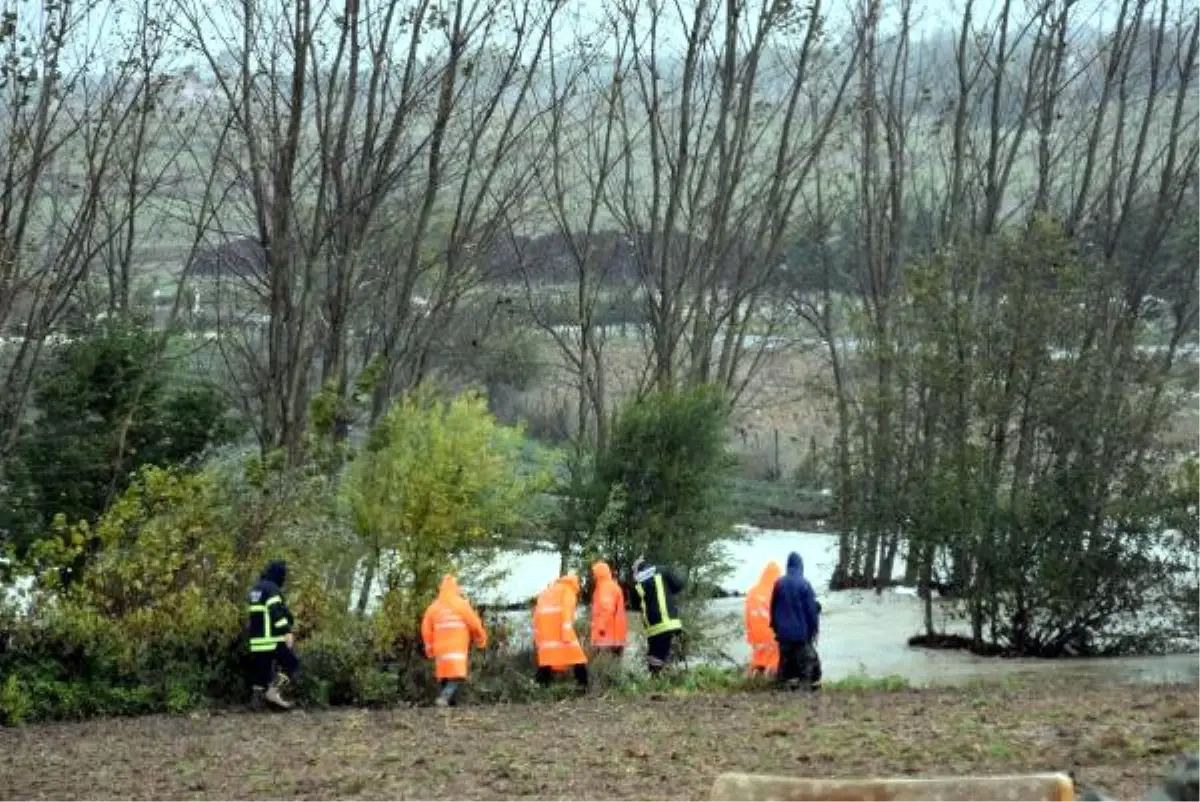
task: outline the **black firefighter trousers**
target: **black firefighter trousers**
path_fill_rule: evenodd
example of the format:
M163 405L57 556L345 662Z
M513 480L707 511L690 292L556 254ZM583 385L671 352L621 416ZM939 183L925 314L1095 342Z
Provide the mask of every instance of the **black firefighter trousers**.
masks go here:
M266 688L274 682L276 669L291 681L299 668L299 661L293 650L285 642L278 642L274 651L268 652L252 652L250 656L250 678L252 687Z

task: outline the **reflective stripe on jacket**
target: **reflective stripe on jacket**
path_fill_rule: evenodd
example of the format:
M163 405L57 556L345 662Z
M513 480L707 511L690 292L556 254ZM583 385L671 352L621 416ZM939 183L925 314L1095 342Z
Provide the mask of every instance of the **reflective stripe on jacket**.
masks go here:
M469 665L468 654L472 641L480 650L487 647L487 633L480 618L461 593L454 576L448 575L443 578L438 597L427 609L422 620L422 636L427 656L435 661L435 677L440 680L461 680L468 676Z
M578 665L586 664L587 660L574 629L574 622L579 586L578 577L569 574L558 579L539 595L533 614L533 632L538 666L559 670Z
M247 615L247 629L249 650L254 653L273 652L295 628L294 620L277 583L262 578L251 590L248 596Z
M682 630L682 622L677 613L674 598L674 592L668 587L664 573L652 565L635 575L635 586L639 601L645 633L647 637L653 637L657 635Z

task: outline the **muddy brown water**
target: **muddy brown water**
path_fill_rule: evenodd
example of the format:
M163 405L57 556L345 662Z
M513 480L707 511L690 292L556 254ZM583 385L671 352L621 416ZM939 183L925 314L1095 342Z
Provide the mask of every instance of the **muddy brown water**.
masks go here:
M790 531L751 529L747 541L730 543L727 547L733 568L721 586L743 592L755 583L768 559L784 564L790 551L798 552L805 562L805 571L817 590L824 610L819 648L825 677L830 680L862 675L873 677L902 676L912 685L944 685L998 677L1048 673L1057 678L1075 676L1147 683L1182 682L1200 683L1200 654L1061 660L986 658L963 652L913 648L906 645L909 637L923 630L922 603L910 589L899 588L878 594L868 591L828 592L828 581L836 564L837 542L836 535ZM478 599L494 604L512 604L533 597L558 573L559 555L547 551L504 556L500 566L509 570L506 579ZM749 650L740 624L743 599L734 598L711 601L708 609L722 655L739 664L748 660ZM961 632L962 624L949 617L949 605L935 603L935 620L942 629ZM506 616L522 640L529 637L529 614L515 612ZM895 572L902 577L904 562L898 557Z
M756 582L768 559L784 564L790 551L797 551L804 560L806 573L816 588L823 606L822 631L819 646L825 679L832 680L858 675L873 677L900 676L913 685L944 685L998 677L1044 674L1057 678L1074 677L1147 683L1200 683L1200 653L1157 656L1062 660L986 658L963 652L913 648L906 645L909 637L923 630L922 603L910 589L895 588L878 595L868 591L829 592L827 584L837 560L837 537L831 534L748 528L748 539L727 544L731 570L720 585L743 593ZM471 600L492 605L514 604L530 599L558 574L559 556L551 551L503 555L487 569L507 572L499 583L489 584L486 591L472 592L470 574L461 577ZM741 623L742 598L710 601L704 618L714 647L710 660L728 665L744 665L750 656ZM504 614L518 645L530 639L530 615L524 612ZM940 630L964 632L963 624L949 617L949 605L936 603L935 620ZM641 641L635 616L631 616L631 647L625 659L636 662ZM23 586L1 588L12 603L21 601ZM897 557L896 576L903 576L904 560ZM356 587L351 599L359 599Z

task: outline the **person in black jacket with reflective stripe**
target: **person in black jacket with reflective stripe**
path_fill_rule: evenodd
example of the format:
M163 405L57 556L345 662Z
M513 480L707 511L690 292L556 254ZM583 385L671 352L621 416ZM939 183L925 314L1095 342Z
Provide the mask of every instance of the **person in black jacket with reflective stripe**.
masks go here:
M680 618L676 596L686 587L683 579L670 569L647 563L642 557L633 564L633 580L644 629L647 639L647 667L652 676L660 673L667 663L674 639L682 630L682 622Z
M295 621L282 593L287 574L287 563L281 560L270 562L248 595L248 619L247 630L250 655L251 686L255 704L262 699L278 708L287 709L293 706L280 695L280 688L292 680L300 664L293 650ZM276 664L280 670L276 675Z

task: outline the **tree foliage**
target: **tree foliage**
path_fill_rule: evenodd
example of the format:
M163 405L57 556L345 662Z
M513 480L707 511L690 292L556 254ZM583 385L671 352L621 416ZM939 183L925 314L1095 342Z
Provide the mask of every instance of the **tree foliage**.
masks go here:
M523 435L519 429L498 425L488 412L485 399L469 393L445 402L426 388L399 400L373 429L365 447L352 463L344 485L344 497L369 566L357 605L364 611L376 573L386 566L384 617L391 628L388 638L414 638L424 606L434 595L442 574L463 560L487 561L522 521L528 502L544 482L540 472L522 465Z
M639 555L676 566L694 581L714 581L721 562L720 543L733 533L724 504L731 459L727 452L728 401L725 394L711 385L652 393L627 405L616 416L609 441L589 463L590 474L574 483L575 498L568 500L566 527L581 534L584 557L602 556L619 572L629 568Z
M948 558L950 579L979 648L987 641L1024 653L1047 655L1145 648L1175 624L1169 617L1170 594L1190 575L1180 549L1161 530L1179 501L1170 481L1176 458L1160 439L1171 405L1162 399L1170 365L1137 349L1136 314L1118 304L1119 274L1111 264L1092 259L1053 223L1038 218L1024 231L938 253L908 271L897 298L902 301L888 355L897 373L896 395L885 400L867 393L866 408L886 402L895 405L897 472L894 495L867 505L890 512L883 525L904 533L928 583L938 554ZM877 432L867 429L857 465L861 477L875 468L870 446ZM872 571L863 550L853 553L852 571ZM857 523L869 535L878 519L864 514ZM869 500L877 485L862 480L859 491Z
M33 393L36 415L16 451L21 470L13 478L20 528L13 532L18 546L26 544L59 513L70 521L95 520L126 487L130 475L143 465L171 466L188 463L211 447L233 440L241 427L227 415L227 404L217 388L177 370L171 362L159 358L161 333L140 325L114 321L58 349L37 380Z

